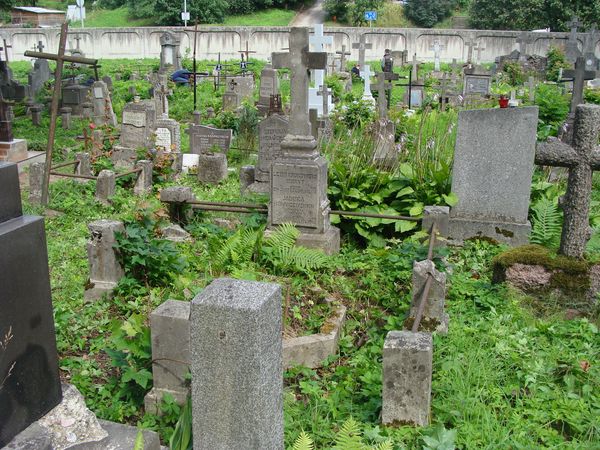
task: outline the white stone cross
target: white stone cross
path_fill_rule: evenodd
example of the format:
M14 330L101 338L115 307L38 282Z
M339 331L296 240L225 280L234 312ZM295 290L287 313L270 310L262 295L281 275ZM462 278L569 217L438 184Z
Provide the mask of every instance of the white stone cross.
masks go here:
M364 82L363 100L374 101L371 90L370 85L370 79L373 74L370 65L361 66L360 75Z
M311 46L311 51L316 52L323 52L325 45L333 45L333 36L324 36L324 28L323 24L314 24L314 34L309 37L309 43ZM324 70L314 70L314 76L315 86L318 88L324 84L325 72Z
M317 95L322 96L323 101L323 105L322 107L323 109L322 118L327 118L329 113L329 96L331 95L332 91L332 90L327 88L325 85L321 85L320 89L318 90Z
M310 123L308 119L308 102L309 70L314 69L325 69L327 64L327 53L321 52L309 52L309 33L307 28L299 28L295 27L291 29L289 41L289 53L272 53L272 64L275 69L288 68L291 70L291 111L289 125L289 134L297 136L312 136Z
M434 51L434 70L437 72L441 71L440 66L440 54L441 50L445 48L445 46L440 44L440 43L437 39L431 47L430 45L430 50Z

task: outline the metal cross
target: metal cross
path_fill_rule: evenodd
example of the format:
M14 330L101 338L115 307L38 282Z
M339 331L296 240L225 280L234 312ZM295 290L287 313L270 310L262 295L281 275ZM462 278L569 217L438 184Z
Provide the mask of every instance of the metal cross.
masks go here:
M52 54L39 52L25 51L24 56L41 59L53 60L56 61L55 79L61 81L64 62L70 62L93 66L95 73L96 82L98 78L97 70L98 66L98 60L87 58L71 56L66 56L65 52L68 30L68 23L64 22L61 28L58 53ZM42 189L41 204L46 205L48 201L48 194L51 165L56 129L58 109L61 93L62 83L56 82L54 85L54 89L51 106L51 114L50 125L48 135L44 173L44 179Z
M307 28L301 28L295 27L291 29L289 40L289 53L272 53L272 64L274 69L289 68L291 72L291 111L289 125L289 134L297 136L312 136L310 123L308 119L308 106L309 70L314 69L324 70L327 65L327 53L323 52L309 52L309 33Z
M331 71L330 73L332 74L335 73L336 69L335 59L334 58L329 66L329 67Z
M594 70L586 70L586 65L583 57L578 57L575 64L575 69L567 70L563 70L563 76L567 79L571 79L573 82L573 89L570 110L572 114L575 112L577 106L583 103L583 93L585 81L593 79L600 76L600 71Z
M256 53L256 51L253 51L249 50L249 45L247 40L246 42L246 48L247 49L238 51L238 52L242 54L242 60L243 62L243 57L245 54L245 59L248 63L249 59L249 55L252 53Z

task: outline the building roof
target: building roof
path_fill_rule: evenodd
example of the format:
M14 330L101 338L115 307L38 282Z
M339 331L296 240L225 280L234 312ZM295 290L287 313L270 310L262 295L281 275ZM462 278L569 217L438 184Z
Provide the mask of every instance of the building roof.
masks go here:
M58 13L65 14L65 11L55 10L48 9L39 7L14 7L11 9L16 10L17 10L39 14L54 14Z

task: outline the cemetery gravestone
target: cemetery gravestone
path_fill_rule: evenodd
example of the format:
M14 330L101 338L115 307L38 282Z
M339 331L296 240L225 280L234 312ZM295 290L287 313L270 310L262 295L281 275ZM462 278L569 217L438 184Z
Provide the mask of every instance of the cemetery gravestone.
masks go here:
M317 109L319 117L324 115L323 106L323 99L319 98L318 92L321 86L325 84L326 63L322 69L312 69L310 74L314 76L314 87L309 87L308 91L309 99L309 109ZM312 48L312 52L323 52L325 45L333 45L333 36L325 36L323 33L323 24L314 24L314 35L309 37L309 44ZM334 108L331 100L331 96L327 95L328 110L330 111Z
M260 122L259 127L259 148L257 164L255 171L255 182L249 188L251 191L265 193L270 192L271 165L282 155L281 144L288 132L289 122L287 118L278 114L272 114Z
M49 80L51 76L48 60L42 59L36 59L34 63L33 70L28 74L29 96L33 97L40 91L43 86L45 82Z
M27 149L27 141L23 139L14 139L12 131L12 118L9 109L11 104L3 99L0 92L0 162L4 161L13 162L19 162L27 159L28 154Z
M96 81L92 86L92 88L93 122L99 126L106 125L117 126L117 121L116 116L113 110L112 103L109 90L106 84L102 81Z
M160 72L173 71L173 72L181 69L180 40L171 32L167 31L160 36L161 53L160 56Z
M6 445L12 438L46 413L60 402L62 396L59 376L45 233L43 217L23 216L21 204L17 165L8 163L0 163L0 243L0 311L0 401L0 447Z
M491 81L491 76L488 74L469 74L465 73L464 81L463 95L475 95L484 96L489 95L490 91Z
M190 136L190 152L192 153L199 154L212 152L215 146L219 148L223 153L228 153L232 138L232 129L220 129L202 125L190 124L187 131Z
M73 117L82 117L83 113L83 104L88 101L91 94L91 87L76 84L72 84L64 87L62 91L62 107L71 107Z
M516 246L527 243L531 226L527 220L535 149L538 114L538 107L525 107L523 108L472 110L459 112L459 116L453 169L452 190L458 197L458 204L452 208L449 229L449 237L460 241L473 237L486 237Z
M227 279L217 279L196 296L191 304L190 327L192 388L192 407L194 448L198 450L257 450L280 450L284 448L283 436L283 393L281 313L281 287L275 284Z
M129 103L124 107L123 112L121 133L120 142L122 146L128 147L136 149L141 147L150 148L152 144L152 132L156 118L154 106L152 102L146 101L144 102L135 102Z
M583 54L579 48L579 43L577 35L577 30L582 24L577 17L573 17L573 19L567 24L570 28L570 32L568 40L565 46L565 56L568 61L572 63L575 63L578 57Z
M279 94L279 80L277 76L277 71L271 66L273 65L267 64L261 72L259 94L259 100L257 104L257 107L261 114L266 115L269 109L271 96Z
M290 67L291 71L291 90L292 100L288 134L281 143L283 156L274 162L271 169L271 202L269 212L269 226L274 227L286 223L292 223L297 226L301 234L297 241L299 245L323 249L327 253L339 252L339 229L331 226L329 218L329 201L327 197L327 161L317 152L317 144L311 132L311 127L308 117L309 102L307 97L309 81L308 70L325 68L327 61L327 54L322 52L308 52L308 30L303 28L292 28L290 35L290 53L273 53L272 58L274 68Z

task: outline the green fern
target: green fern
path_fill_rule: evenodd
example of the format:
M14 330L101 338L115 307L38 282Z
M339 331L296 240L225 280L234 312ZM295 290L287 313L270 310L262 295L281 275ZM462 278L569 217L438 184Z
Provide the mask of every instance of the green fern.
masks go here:
M288 248L294 246L297 239L300 233L294 225L290 223L285 223L278 226L265 240L265 245L275 248Z
M387 441L381 443L374 447L373 450L392 450L394 449L394 445L392 441L391 440L387 440Z
M279 226L265 241L264 255L265 259L273 265L275 269L286 271L305 271L318 269L323 267L328 263L329 259L324 253L318 250L295 246L295 243L300 233L292 224L287 223Z
M314 450L314 441L306 432L302 431L298 437L294 442L292 450Z
M557 248L559 244L562 225L562 218L558 206L555 201L542 197L532 206L532 230L530 240L531 243L542 245L551 248Z
M262 242L263 233L263 229L259 229L255 230L247 228L241 228L224 243L213 259L213 265L218 271L229 265L238 266L250 262L258 252Z
M360 424L351 417L345 421L340 430L336 436L334 450L365 450L367 448L363 442L360 426Z

